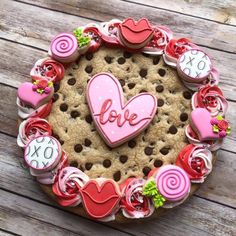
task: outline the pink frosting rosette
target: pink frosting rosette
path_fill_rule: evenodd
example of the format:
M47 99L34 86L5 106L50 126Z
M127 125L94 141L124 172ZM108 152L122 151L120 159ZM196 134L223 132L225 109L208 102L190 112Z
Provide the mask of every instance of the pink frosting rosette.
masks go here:
M178 156L176 161L176 165L182 168L188 174L191 181L191 182L198 183L202 183L212 170L212 154L210 150L203 146L196 146L192 144L189 144L182 149Z
M87 175L77 168L73 167L66 167L60 171L57 182L55 182L52 188L54 193L57 197L58 203L63 206L76 206L80 204L81 202L81 198L79 190L85 185L85 183L89 181L89 177Z
M141 194L144 186L146 182L144 179L129 178L123 183L120 186L121 191L123 195L123 197L121 201L121 206L123 215L128 218L141 218L148 217L153 214L155 208L151 199Z
M168 66L176 67L177 63L177 61L182 54L188 50L193 48L198 49L198 46L194 44L189 40L185 38L181 38L179 39L171 39L166 46L164 50L163 58L166 64L170 65Z
M192 107L193 109L200 108L206 108L211 114L211 116L215 117L219 115L225 115L228 107L228 103L221 90L218 86L212 86L208 85L198 90L200 91L195 92L192 98Z
M39 118L30 118L26 120L25 120L21 123L19 127L19 131L17 139L17 142L18 146L23 147L23 148L33 139L40 136L45 135L50 135L52 134L52 130L51 126L47 121L47 120Z
M147 54L156 55L162 55L166 46L173 37L173 33L168 27L162 26L154 26L154 34L152 40L144 47L143 52Z

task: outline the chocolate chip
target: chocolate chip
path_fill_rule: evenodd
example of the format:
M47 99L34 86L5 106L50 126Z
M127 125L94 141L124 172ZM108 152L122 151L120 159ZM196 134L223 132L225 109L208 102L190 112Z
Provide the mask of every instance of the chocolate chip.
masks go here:
M119 158L120 162L124 164L126 161L127 163L128 157L127 155L126 155L121 155Z
M85 119L87 123L91 124L93 120L91 115L86 115Z
M163 161L158 159L157 158L154 162L154 166L157 167L161 167L163 165Z
M93 143L88 139L86 138L85 137L84 144L87 148L88 147Z
M60 139L59 135L53 133L53 137L55 137L58 141Z
M85 164L85 168L86 170L90 170L92 167L93 165L94 164L89 162Z
M146 77L147 73L147 69L141 69L139 73L140 76L142 77Z
M77 169L78 165L78 162L76 161L71 161L70 164L71 167L76 167Z
M65 103L62 103L60 106L60 110L64 112L67 111L68 107L69 106Z
M158 103L157 101L158 105L158 107L162 107L164 104L164 100L162 99L158 99Z
M148 91L144 89L142 89L142 91L141 89L139 93L144 93Z
M59 83L55 83L54 86L54 92L56 93L60 88L60 84Z
M169 127L169 133L174 134L176 134L178 131L178 129L173 125Z
M156 92L160 92L159 93L163 92L164 88L162 85L157 85L156 88Z
M112 60L113 59L109 56L107 56L104 58L107 63L110 64L111 64Z
M72 86L76 83L76 79L74 78L70 78L67 82L68 84Z
M145 147L144 152L145 154L149 156L150 154L151 156L153 152L153 148L149 147Z
M180 116L180 120L183 122L187 121L188 119L188 114L186 113L182 113Z
M161 148L163 149L160 149L161 154L166 155L169 153L169 148L165 147Z
M80 116L80 112L75 110L73 111L71 111L71 117L75 119L76 118Z
M128 85L129 89L133 89L134 88L136 84L134 83L129 83Z
M93 54L92 53L88 53L85 55L86 59L90 61L93 57Z
M55 102L59 99L59 95L56 93L54 93L53 98L53 102Z
M151 168L149 167L144 167L143 170L142 170L144 175L147 176L151 170Z
M156 65L159 63L160 59L160 57L154 57L153 60L153 64Z
M121 172L119 171L118 171L113 174L113 178L116 182L120 180L121 176Z
M185 91L183 92L183 96L185 99L189 99L188 100L192 98L192 95L190 91Z
M64 143L64 141L60 139L59 140L60 144L63 145Z
M125 58L129 58L133 55L129 52L125 51L123 54L123 55Z
M119 81L122 87L125 86L125 81L122 79L119 80Z
M128 145L130 148L134 148L136 145L136 141L132 140L131 139L128 143Z
M89 66L86 66L85 70L87 73L91 73L93 71L93 67L91 65L87 65Z
M109 168L111 165L111 161L109 159L105 159L103 162L103 166L106 168Z
M74 151L78 153L79 153L83 150L83 146L80 144L76 144L74 147Z
M158 73L161 77L165 76L166 72L164 69L160 69L159 68Z
M121 58L118 58L117 62L120 64L124 64L126 61L127 60L123 57L119 57Z

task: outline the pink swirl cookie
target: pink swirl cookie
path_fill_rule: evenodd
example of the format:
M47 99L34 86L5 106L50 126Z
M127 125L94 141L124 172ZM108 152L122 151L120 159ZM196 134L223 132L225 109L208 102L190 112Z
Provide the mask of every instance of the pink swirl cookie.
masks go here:
M165 199L169 201L174 202L184 199L189 194L191 185L190 180L186 172L181 168L177 166L171 165L167 165L162 167L158 170L158 171L155 178L157 187L160 193Z
M79 56L77 39L73 34L67 33L62 33L53 38L53 39L50 45L49 54L50 55L56 60L63 63L69 63L75 61L78 57Z

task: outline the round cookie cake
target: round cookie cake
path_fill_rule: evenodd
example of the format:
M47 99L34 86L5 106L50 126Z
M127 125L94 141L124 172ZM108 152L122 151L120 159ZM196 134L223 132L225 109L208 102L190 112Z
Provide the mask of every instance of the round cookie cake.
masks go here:
M30 73L33 82L25 82L19 87L17 102L20 121L17 144L24 149L24 161L30 172L42 186L43 190L61 205L81 215L86 215L99 221L124 221L128 218L137 219L158 215L166 209L172 208L184 202L200 185L211 171L216 151L220 148L224 137L230 133L230 127L224 116L227 110L227 102L218 86L219 76L209 56L196 45L184 38L174 40L172 31L166 27L153 25L144 17L138 21L129 18L122 21L116 19L98 24L91 24L79 27L70 33L62 33L53 38L48 52L49 57L38 60Z

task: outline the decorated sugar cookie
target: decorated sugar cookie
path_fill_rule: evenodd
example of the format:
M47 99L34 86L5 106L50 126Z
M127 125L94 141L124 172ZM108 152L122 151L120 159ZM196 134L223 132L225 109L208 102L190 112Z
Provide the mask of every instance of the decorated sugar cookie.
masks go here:
M84 215L92 219L104 222L111 221L124 222L128 219L138 219L159 216L163 210L168 211L186 201L206 179L213 170L213 163L216 158L216 152L221 146L225 137L231 133L230 123L227 119L228 103L218 85L220 77L218 72L210 58L204 51L189 39L184 38L176 39L173 33L168 27L160 25L152 25L147 18L136 19L128 18L123 20L115 19L106 22L77 25L67 33L60 33L51 40L47 57L34 62L30 74L31 80L20 84L17 95L17 103L19 119L19 132L16 143L24 150L24 160L29 172L41 185L43 190L62 207L70 207L75 214Z

